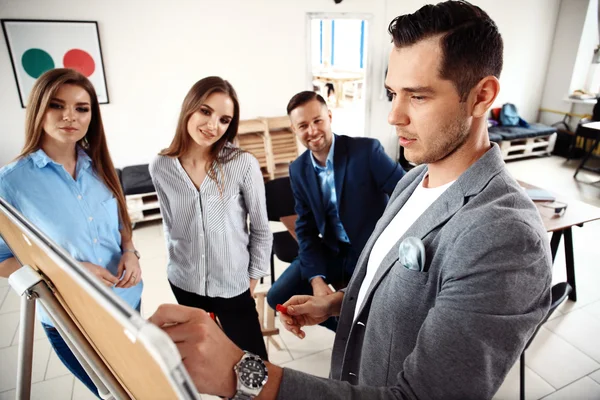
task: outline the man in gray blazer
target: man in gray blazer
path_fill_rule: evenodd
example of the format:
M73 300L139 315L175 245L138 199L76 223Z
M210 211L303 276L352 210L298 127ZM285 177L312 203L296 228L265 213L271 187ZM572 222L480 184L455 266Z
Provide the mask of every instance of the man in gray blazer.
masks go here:
M280 314L284 327L303 339L302 326L317 324L332 316L340 316L333 349L330 380L265 363L251 361L221 333L204 312L175 306L162 306L150 320L160 325L179 323L165 328L178 346L197 388L202 392L248 400L258 394L261 399L491 399L547 311L550 303L551 261L548 240L536 207L506 170L498 146L490 143L487 132L487 114L498 94L503 42L495 24L481 8L459 1L447 1L395 19L389 29L395 45L390 55L386 85L393 98L389 121L395 127L407 159L419 165L407 174L398 184L381 219L366 244L347 289L323 297L295 296L286 303L288 314Z

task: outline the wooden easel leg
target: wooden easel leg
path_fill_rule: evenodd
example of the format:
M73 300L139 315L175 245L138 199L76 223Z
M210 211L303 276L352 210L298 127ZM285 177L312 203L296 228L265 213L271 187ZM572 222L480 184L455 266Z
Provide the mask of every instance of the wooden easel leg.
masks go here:
M17 399L29 399L31 387L31 374L33 342L33 335L35 323L35 300L39 299L50 317L59 333L83 367L86 372L97 387L100 395L104 399L126 399L130 397L91 346L59 302L39 273L26 264L9 276L9 284L19 295L24 296L21 320L20 337L22 341L19 346L19 363L17 377Z

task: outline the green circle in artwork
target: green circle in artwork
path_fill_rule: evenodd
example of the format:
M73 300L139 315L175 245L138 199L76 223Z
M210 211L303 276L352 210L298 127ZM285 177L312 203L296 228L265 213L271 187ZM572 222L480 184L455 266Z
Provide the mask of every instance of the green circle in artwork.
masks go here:
M40 76L45 72L54 68L55 67L54 62L52 58L46 51L40 49L32 48L24 52L21 61L23 67L27 74L36 79Z

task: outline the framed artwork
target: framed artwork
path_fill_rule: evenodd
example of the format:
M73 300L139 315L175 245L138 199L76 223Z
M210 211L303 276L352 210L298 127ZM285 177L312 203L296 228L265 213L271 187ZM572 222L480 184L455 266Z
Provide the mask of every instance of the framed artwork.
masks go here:
M26 20L10 19L1 19L2 27L10 57L22 107L25 108L29 94L37 78L50 69L59 68L71 68L77 70L89 79L94 86L101 104L105 104L109 101L97 22L93 21Z

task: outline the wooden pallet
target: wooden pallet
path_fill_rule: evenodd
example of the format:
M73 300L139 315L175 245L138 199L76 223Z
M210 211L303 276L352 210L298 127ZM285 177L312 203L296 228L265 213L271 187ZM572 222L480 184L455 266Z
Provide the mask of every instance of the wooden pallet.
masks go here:
M553 151L557 136L556 132L549 135L529 138L510 140L504 140L499 143L502 154L504 160L509 160L541 155L549 155Z
M291 128L291 124L288 117L279 117L275 118L269 118L265 119L267 124L271 142L272 149L275 178L283 177L289 175L289 166L298 156L298 147L296 137Z
M132 223L133 224L140 222L162 219L162 216L160 212L158 197L156 192L142 194L130 195L125 196L128 213Z
M265 180L266 181L289 175L289 164L297 158L298 154L298 147L295 135L291 129L289 118L286 116L284 117L263 118L248 120L244 120L240 121L236 143L241 148L249 152L255 156L259 162Z
M236 143L240 148L253 154L257 159L265 180L274 179L272 156L270 153L270 145L267 127L263 120L258 119L240 121Z

